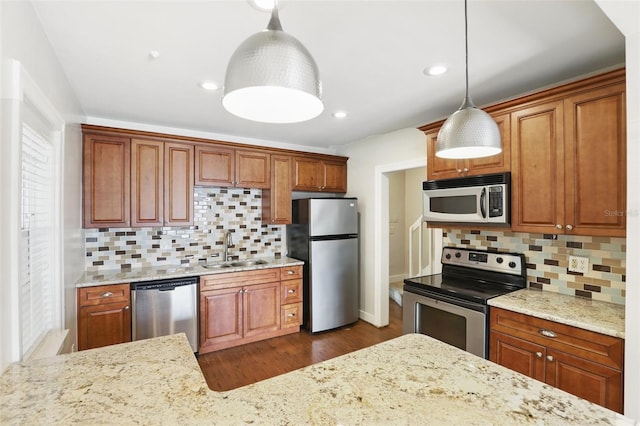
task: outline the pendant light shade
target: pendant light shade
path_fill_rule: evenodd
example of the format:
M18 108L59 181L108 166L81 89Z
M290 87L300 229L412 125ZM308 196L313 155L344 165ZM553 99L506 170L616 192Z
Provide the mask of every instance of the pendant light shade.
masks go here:
M319 115L324 108L321 98L321 86L317 65L309 52L297 39L283 31L279 19L276 5L274 5L267 29L251 36L242 43L233 54L228 64L225 79L224 96L222 102L225 109L235 115L249 120L268 123L293 123L309 120Z
M466 77L466 93L461 107L445 121L438 134L436 146L436 156L441 158L460 159L485 157L498 154L502 151L500 132L495 120L488 114L474 105L469 95L468 70L468 46L467 23L467 0L465 0L465 43Z

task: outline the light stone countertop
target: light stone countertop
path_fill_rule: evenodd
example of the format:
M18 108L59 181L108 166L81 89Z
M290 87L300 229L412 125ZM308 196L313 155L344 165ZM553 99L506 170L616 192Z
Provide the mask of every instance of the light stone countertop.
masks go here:
M126 270L111 270L95 272L86 272L80 277L76 283L76 288L104 285L118 284L161 279L177 278L253 270L285 267L299 265L304 265L303 261L286 257L271 258L255 258L265 260L269 263L256 265L219 268L212 269L206 268L201 264L189 266L173 265L143 268L133 268ZM218 264L223 262L210 262L213 264Z
M594 300L530 288L527 288L488 300L488 305L576 327L615 337L625 338L625 306L608 302Z
M421 334L410 334L270 379L227 392L216 392L209 390L185 336L179 334L58 356L28 363L11 365L0 378L0 425L101 424L227 424L358 425L419 424L442 425L462 424L475 425L618 425L635 424L631 419Z

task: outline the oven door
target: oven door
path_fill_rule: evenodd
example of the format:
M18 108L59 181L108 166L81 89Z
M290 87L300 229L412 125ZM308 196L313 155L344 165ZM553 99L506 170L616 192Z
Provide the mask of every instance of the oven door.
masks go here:
M405 289L403 296L403 333L421 333L454 346L483 358L488 359L487 311L487 306L467 301L449 298L441 295L426 296L414 293Z

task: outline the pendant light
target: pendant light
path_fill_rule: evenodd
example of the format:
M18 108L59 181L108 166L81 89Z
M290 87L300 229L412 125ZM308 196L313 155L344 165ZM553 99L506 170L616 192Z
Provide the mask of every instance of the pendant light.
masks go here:
M445 121L438 134L436 146L436 156L442 158L458 159L486 157L500 153L502 149L499 129L494 119L488 114L474 105L469 94L467 15L467 0L465 0L465 50L466 72L466 88L465 97L460 108Z
M257 122L274 123L293 123L309 120L319 115L324 108L321 98L321 87L317 65L309 52L297 39L283 31L278 14L277 1L274 1L270 20L266 29L247 38L236 50L231 57L226 70L224 93L222 102L225 109L236 116Z

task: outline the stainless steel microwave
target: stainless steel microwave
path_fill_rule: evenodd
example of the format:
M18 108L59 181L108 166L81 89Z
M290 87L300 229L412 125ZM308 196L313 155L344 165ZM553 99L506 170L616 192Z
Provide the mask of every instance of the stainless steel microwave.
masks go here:
M423 182L423 217L425 222L438 222L456 224L481 224L485 225L506 226L510 225L510 173L495 174L427 181Z

